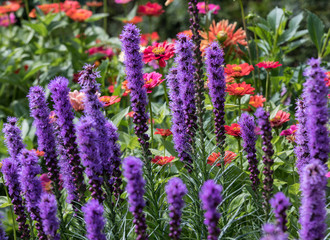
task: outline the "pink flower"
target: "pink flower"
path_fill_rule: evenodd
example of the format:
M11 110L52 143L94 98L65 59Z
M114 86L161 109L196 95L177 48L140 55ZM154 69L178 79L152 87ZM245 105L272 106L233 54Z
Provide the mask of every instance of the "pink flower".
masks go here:
M153 88L157 86L162 82L165 80L160 78L162 77L162 75L156 72L151 72L153 73L145 73L143 76L145 82L144 87L146 88L147 92L147 93L151 93Z
M328 178L330 178L330 172L328 172L325 176Z
M114 54L113 50L111 49L113 48L105 48L104 46L101 46L97 47L93 47L87 50L88 54L90 55L99 54L97 53L102 54L106 55L105 56L105 58L111 58Z
M220 6L219 5L211 4L206 5L205 2L199 2L197 5L197 6L199 13L204 14L206 14L206 10L208 11L212 11L213 9L213 14L217 14L220 9Z
M115 3L120 4L126 4L132 1L133 0L115 0Z
M290 120L290 113L285 112L281 110L279 110L276 114L276 116L272 119L270 120L271 126L272 127L278 127L282 125L286 122Z
M295 125L291 125L289 129L283 130L280 134L280 136L286 136L295 135L295 134L297 130L297 126Z
M14 24L16 21L15 15L12 11L8 16L8 14L0 15L0 26L7 27L10 25Z
M85 93L74 90L74 92L69 92L69 99L70 103L75 111L83 111L84 109L83 100L85 97Z
M272 69L282 66L283 65L278 63L280 62L276 61L277 62L271 61L263 61L265 62L261 62L255 65L259 67L259 68Z

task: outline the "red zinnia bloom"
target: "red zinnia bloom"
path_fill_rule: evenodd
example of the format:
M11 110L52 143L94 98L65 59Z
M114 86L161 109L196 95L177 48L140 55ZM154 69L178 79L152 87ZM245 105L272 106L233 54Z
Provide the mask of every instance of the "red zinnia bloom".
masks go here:
M30 150L34 153L35 153L35 155L39 157L43 157L45 153L44 151L40 151L35 149Z
M261 107L263 106L263 102L267 101L266 100L262 95L257 95L253 96L250 96L250 99L249 104L254 107L256 108Z
M159 34L156 32L152 32L154 33L149 34L151 33L142 34L141 37L141 45L143 46L147 46L149 42L152 43L158 41L160 38Z
M259 67L259 68L272 69L276 68L283 65L278 63L280 62L276 61L278 62L268 61L265 61L261 62L255 65Z
M160 166L167 164L171 162L176 158L172 156L155 156L155 158L151 160L154 163L158 165L162 165Z
M135 24L139 23L143 21L143 18L139 16L136 16L131 19L129 20L122 20L124 24L125 23L130 23Z
M20 8L20 4L19 3L11 2L7 2L9 3L5 5L1 5L0 8L0 14L5 14L11 12L15 12Z
M229 125L225 125L225 128L226 134L231 135L235 137L240 137L241 133L240 129L240 125L236 123L231 124L229 127Z
M86 2L86 5L90 7L99 7L103 6L103 2L93 1L89 2Z
M330 87L330 71L328 72L326 72L326 78L324 79L326 82L326 86L329 87Z
M220 160L221 162L221 156L220 152L218 153L212 153L209 157L207 161L207 164L212 165L216 162L220 162L215 165L217 166L221 166ZM224 160L225 165L231 163L231 161L235 159L237 155L233 152L231 151L225 151L225 155Z
M162 6L157 3L153 3L149 2L148 3L144 5L140 5L138 8L138 14L144 16L157 16L161 15L164 11L162 8Z
M144 87L146 88L147 92L147 93L151 93L153 88L157 86L165 80L160 78L162 77L162 75L156 72L151 72L153 73L145 73L143 76L145 82Z
M286 122L290 120L290 113L285 112L281 110L279 110L276 114L276 116L272 119L270 120L271 126L272 127L278 127L285 123Z
M146 63L150 62L153 60L158 60L159 62L159 66L161 67L165 67L166 65L165 59L166 61L174 56L174 44L170 44L165 41L166 42L160 43L155 43L151 46L149 46L144 50L143 55L143 61Z
M171 135L173 134L170 129L163 129L155 128L158 130L153 134L160 134L161 136L166 138L166 137Z
M244 82L240 83L235 83L228 85L227 86L226 92L228 92L230 96L231 95L238 96L242 96L248 94L254 94L254 92L255 88L251 87L251 85Z
M116 103L120 102L121 98L118 96L101 96L100 98L99 96L99 101L103 103L105 108L106 107L107 107Z
M254 70L254 68L253 66L248 64L249 63L243 63L243 64L236 65L238 64L232 64L234 65L227 64L224 70L227 75L228 79L229 77L236 78L240 78L244 76L246 76L250 74L250 72ZM226 81L230 81L228 80L226 79Z
M84 9L73 9L66 12L66 15L73 20L79 22L83 22L87 19L93 15L92 11Z

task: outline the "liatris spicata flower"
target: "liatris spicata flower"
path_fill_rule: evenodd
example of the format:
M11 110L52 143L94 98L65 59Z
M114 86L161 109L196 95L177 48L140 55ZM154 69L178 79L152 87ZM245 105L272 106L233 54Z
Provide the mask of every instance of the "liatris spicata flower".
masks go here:
M196 108L194 98L195 91L194 88L193 75L195 71L193 54L192 50L194 46L192 42L189 37L183 34L178 34L178 40L175 47L176 55L175 61L177 65L177 80L180 86L180 97L183 103L183 107L185 123L187 127L186 130L189 136L189 143L192 144L195 133L196 128L196 114L195 116Z
M181 228L180 227L182 211L184 204L183 198L187 193L188 192L186 186L182 181L180 178L175 177L170 180L169 181L165 188L168 200L170 213L169 212L170 219L171 217L170 226L170 232L169 236L173 239L177 240L180 239Z
M259 173L258 166L258 160L256 156L256 143L257 137L255 133L255 128L256 128L253 117L248 115L247 113L243 113L241 116L239 123L241 130L241 136L244 142L243 144L244 150L247 154L247 158L249 163L250 179L252 182L252 190L257 191L260 181L258 177Z
M309 131L309 141L310 159L316 160L320 160L322 163L326 164L328 160L328 155L330 151L330 145L329 132L327 128L328 118L328 107L327 98L329 91L324 80L326 77L325 70L320 67L321 60L312 58L307 62L310 66L304 71L304 75L307 79L304 85L304 91L306 98L306 113L307 117L306 126Z
M263 205L265 209L266 213L267 216L269 212L269 200L272 194L273 188L273 172L271 168L274 162L272 158L274 152L272 144L271 145L272 135L271 128L269 118L269 113L265 112L263 108L258 108L256 111L255 115L258 119L257 120L259 126L261 130L260 132L263 142L263 146L262 148L264 152L263 158L264 168L263 172L264 178L263 182L264 186L263 195L264 200Z
M88 116L89 117L82 117L76 126L77 130L77 138L79 146L81 160L86 169L85 171L87 176L89 180L90 189L92 197L102 202L104 199L103 192L101 187L103 182L103 178L101 177L103 173L103 169L100 160L97 142L98 138L96 129L96 125L92 118Z
M220 233L220 229L217 226L218 222L220 218L220 214L217 210L218 205L221 203L222 199L221 193L222 191L222 186L215 183L214 180L207 180L203 185L200 192L200 198L202 202L202 206L205 211L206 211L204 215L205 218L204 223L207 225L208 229L208 235L207 239L212 240L217 240Z
M180 85L177 79L177 70L174 66L173 68L171 68L167 77L167 81L169 89L170 106L172 113L172 127L174 146L176 150L181 161L186 162L184 163L190 164L192 161L190 154L191 150L191 147L188 141L189 137L186 131L186 125L184 119L184 115L182 107L183 105L183 101L180 97Z
M5 233L5 230L4 232L2 221L3 217L4 216L0 215L0 240L7 240L8 238Z
M125 54L125 58L124 63L126 68L125 70L127 77L128 83L128 87L131 91L130 98L131 96L132 109L135 113L133 116L133 121L135 124L135 133L138 137L138 139L143 149L145 161L149 162L151 153L149 149L149 137L146 133L148 129L147 122L149 118L148 114L147 109L148 102L146 89L144 87L144 82L142 70L143 66L142 58L139 45L140 41L140 31L135 25L131 24L124 25L124 29L121 35L122 47Z
M8 123L4 125L3 131L5 138L5 142L8 149L8 151L10 155L13 160L17 161L17 157L21 151L24 147L23 141L21 135L21 131L17 125L16 127L17 119L14 117L8 117L7 119Z
M22 198L20 194L21 190L20 184L19 181L19 170L18 161L16 161L10 158L9 158L2 160L2 166L1 170L4 176L6 186L8 187L8 192L12 202L14 208L14 212L17 216L16 220L18 223L18 229L21 234L21 238L25 240L29 240L30 238L30 234L28 225L26 223L27 218L26 216Z
M86 224L87 235L86 237L91 240L106 240L104 233L102 233L105 223L105 221L103 215L104 210L102 205L96 200L95 199L91 199L82 209L84 213L84 217Z
M117 143L118 139L117 129L112 122L106 119L101 110L102 104L99 100L96 94L99 90L99 85L96 81L96 78L100 77L99 72L94 71L94 66L86 64L84 68L79 79L79 82L82 86L85 94L84 105L85 106L84 111L85 115L91 117L95 123L95 127L97 131L98 139L98 146L100 157L100 162L102 165L103 176L107 181L111 191L113 190L114 183L115 181L115 195L118 197L122 192L120 188L121 184L121 173L120 169L121 161L121 154L120 147Z
M224 108L225 104L225 94L226 84L223 65L224 63L224 52L216 42L213 42L206 50L206 59L207 71L209 82L209 92L213 105L213 112L215 116L214 120L215 122L215 129L216 139L218 143L220 150L222 154L224 153L225 135L225 130L224 126L225 122L224 116L225 116Z
M326 190L327 180L325 176L327 172L322 161L314 160L313 162L305 166L301 176L301 185L302 197L300 211L300 217L299 221L301 225L300 239L305 240L311 240L324 239L327 227L326 220Z
M52 97L54 104L55 113L57 117L56 122L59 132L59 146L61 155L59 165L60 163L62 174L62 178L66 189L68 193L68 199L70 202L75 201L81 201L84 196L84 192L86 188L84 183L83 170L80 164L80 159L76 142L76 133L73 122L74 116L69 100L69 94L70 90L68 87L68 80L63 77L57 77L49 83L49 88L52 94Z
M282 231L279 227L272 224L266 223L268 224L264 224L263 228L264 236L260 239L263 240L288 240L288 235L283 232Z
M56 215L57 211L57 203L54 195L49 194L47 193L43 193L41 197L41 200L39 204L40 214L41 220L42 218L43 229L46 235L51 239L55 240L59 240L60 239L60 235L56 233L59 227L59 221Z
M275 216L277 220L277 224L280 229L281 229L284 233L287 229L286 225L287 221L286 217L287 219L286 211L290 205L289 199L281 192L279 192L274 195L274 196L270 201L270 203L272 207L274 210Z
M37 175L41 173L41 168L38 164L38 157L32 152L24 148L19 156L19 160L21 164L20 180L22 191L24 194L25 199L27 208L32 218L36 223L35 225L38 232L38 239L47 239L44 230L43 232L42 221L40 217L39 207L38 205L41 199L42 187L41 180Z
M145 181L143 178L143 172L142 170L143 164L141 160L135 157L126 157L123 163L123 174L127 180L126 190L128 194L128 201L130 205L129 211L132 213L134 217L135 231L137 235L137 239L144 240L148 239L148 235L146 231L147 227L144 212L143 214L143 209L145 206L145 201L143 197L145 191L144 186L145 188Z
M295 139L296 145L294 150L297 158L296 163L297 168L300 175L301 175L304 168L306 164L308 164L310 158L309 157L310 155L308 143L309 143L308 129L306 124L307 120L306 112L305 97L303 93L302 99L298 99L297 103L296 114L296 119L298 122L297 126L297 130Z
M36 134L38 137L38 145L40 150L45 152L44 157L45 162L50 179L52 180L57 200L59 203L60 196L59 187L60 185L59 170L56 149L56 145L55 141L54 130L51 124L49 119L50 111L48 107L46 102L45 93L42 87L38 86L30 87L30 91L28 96L29 100L31 115L34 119L34 124L36 128Z

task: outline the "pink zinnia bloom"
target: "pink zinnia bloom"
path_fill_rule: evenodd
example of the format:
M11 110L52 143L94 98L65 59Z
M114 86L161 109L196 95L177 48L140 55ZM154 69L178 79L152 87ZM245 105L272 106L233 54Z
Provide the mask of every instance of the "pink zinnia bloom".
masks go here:
M290 113L285 112L281 110L279 110L276 114L276 116L272 119L270 120L271 126L272 127L278 127L282 125L286 122L290 120Z
M217 14L220 9L220 6L219 5L211 4L206 5L206 3L204 2L199 2L197 5L197 6L199 13L204 14L206 14L206 10L209 11L215 10L212 12L215 14Z
M158 60L159 64L160 67L164 67L166 66L166 62L164 61L168 60L174 56L174 44L170 44L165 41L166 42L160 43L155 43L151 46L149 46L144 50L143 55L143 61L146 63L150 62L153 60Z
M328 178L330 178L330 172L328 172L325 176Z
M100 98L99 96L99 101L103 103L104 105L102 106L107 107L116 103L120 102L121 98L118 96L101 96Z
M259 68L272 69L276 68L283 65L278 63L280 62L276 61L277 62L269 61L263 61L265 62L261 62L255 65L259 67Z
M132 1L133 0L115 0L115 3L120 4L126 4Z
M280 136L286 136L295 135L295 134L297 130L297 126L295 125L291 125L289 129L283 130L280 134Z
M113 48L106 48L102 46L98 46L100 47L93 47L87 50L87 51L89 55L93 55L99 53L99 54L103 54L106 56L104 57L111 58L114 54L114 53L112 49Z
M143 76L145 82L144 87L146 88L147 92L147 93L151 93L153 88L157 86L162 82L165 80L160 78L162 77L162 75L156 72L151 72L153 73L145 73Z
M0 15L0 26L7 27L10 25L14 24L16 21L15 14L11 12L8 16L8 14Z

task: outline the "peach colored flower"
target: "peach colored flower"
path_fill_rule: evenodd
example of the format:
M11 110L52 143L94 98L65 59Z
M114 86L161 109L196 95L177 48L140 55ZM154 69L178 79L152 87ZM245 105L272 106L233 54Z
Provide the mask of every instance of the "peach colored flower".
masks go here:
M276 116L272 119L270 120L271 126L272 127L278 127L282 125L286 122L290 120L290 113L285 112L281 110L279 110L276 114Z
M85 94L84 92L80 92L76 90L72 91L74 92L69 92L69 99L70 103L75 111L83 111L84 109L83 99L85 98Z
M249 104L254 107L256 108L261 107L263 106L263 102L267 101L266 100L262 95L257 95L253 96L250 96L250 99Z

